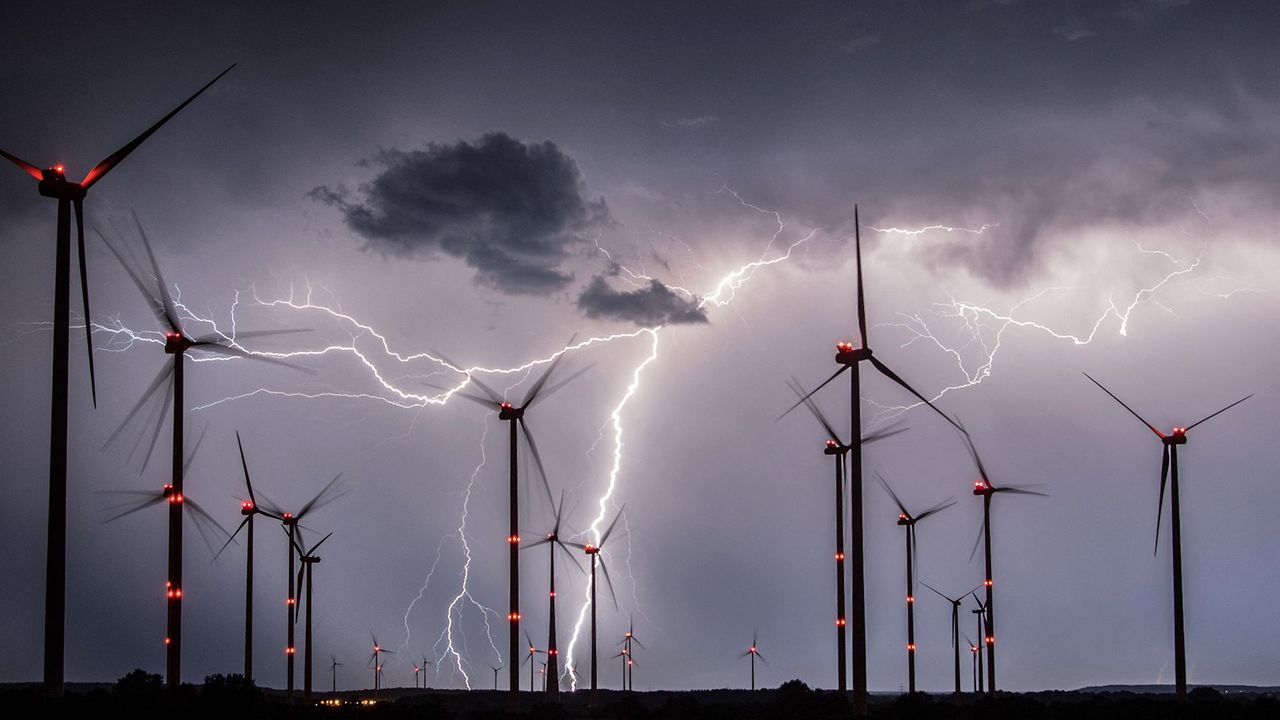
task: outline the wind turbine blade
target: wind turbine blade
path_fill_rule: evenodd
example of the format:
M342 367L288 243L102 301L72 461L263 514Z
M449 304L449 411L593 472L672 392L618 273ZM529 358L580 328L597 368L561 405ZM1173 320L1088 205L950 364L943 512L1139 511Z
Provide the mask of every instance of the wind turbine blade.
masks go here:
M550 506L554 509L555 505L554 498L551 491L543 462L535 440L531 432L527 426L526 420L522 416L517 418L516 422L518 422L526 440L527 445L534 459L538 473L540 479Z
M301 520L303 516L312 510L325 505L340 497L342 493L338 495L327 495L341 480L343 473L340 472L319 492L309 501L302 507L296 515L297 520Z
M980 525L978 533L969 556L969 562L972 562L983 538L986 528L986 519L984 514L984 519Z
M492 410L496 408L500 405L500 401L496 402L488 398L435 384L423 382L423 385L443 392L450 393L450 395L464 398Z
M995 492L1004 492L1014 494L1029 495L1043 497L1049 497L1048 493L1030 490L1024 487L1016 486L1003 486L999 488L995 488Z
M953 426L960 430L958 423L949 416L944 413L931 402L908 384L876 357L872 356L869 359L873 366L888 378L899 385L917 398Z
M598 557L605 581L610 593L610 595L616 610L621 610L617 600L616 595L607 566L602 555Z
M87 264L84 237L83 210L83 199L76 199L73 204L76 220L80 281L84 311L85 327L89 371L91 383L91 394L94 408L96 409L96 378L94 366L94 358L92 338L92 321L87 274Z
M143 502L129 506L129 509L107 517L103 522L104 525L149 507L165 501L166 497L161 494L156 494L156 496ZM116 510L122 506L115 506Z
M236 436L245 482L250 502L257 506L257 501L253 489L251 481L250 474L248 470L242 443L238 430L237 429Z
M602 547L614 530L625 509L625 504L618 511L615 517L601 537L597 547Z
M855 203L855 250L857 298L857 318L861 347L867 347L867 334L862 265L860 239L860 223L858 217L858 208Z
M309 374L314 375L315 371L309 368L272 357L250 352L242 349L222 344L205 342L193 342L190 348L213 354L247 359L274 364Z
M297 574L295 588L297 588L297 595L293 611L293 620L296 625L299 618L305 593L303 590L303 584L309 563L303 560Z
M242 529L247 525L250 520L251 516L246 516L218 551L214 555L210 562L215 562L222 553L234 540Z
M290 329L266 330L236 331L234 337L229 337L220 333L212 333L193 339L198 343L221 343L241 340L246 338L267 337L282 335L314 332L313 328L294 328Z
M314 555L318 548L328 539L334 534L331 532L326 535L319 541L308 551L307 555Z
M911 518L911 516L900 499L889 485L882 475L877 470L874 475L880 485L893 500L899 509L901 513Z
M1240 404L1254 396L1254 394L1250 394L1205 417L1190 425L1186 429L1187 431L1228 410Z
M567 348L571 346L576 337L576 333L571 337L562 350L551 362L547 368L543 373L530 388L522 402L520 407L527 408L537 397L549 378L562 361L567 354Z
M540 539L536 541L523 543L520 547L520 550L523 550L540 546L551 542L550 538L544 536Z
M102 178L169 120L204 92L218 80L236 66L234 62L183 102L138 136L103 160L90 170L80 184L86 190Z
M887 427L872 433L865 435L861 438L861 444L866 445L908 431L910 428L906 426L899 427L902 423L896 423Z
M215 534L215 530L223 536L229 536L226 530L219 524L202 508L188 497L184 497L182 505L192 513L192 522L205 544L211 556L215 553L215 544L211 536Z
M805 400L811 397L845 371L850 367L846 365L842 365L836 372L811 391L806 394L775 419L775 422L782 419L797 407L804 403Z
M559 501L554 507L554 521L553 532L558 538L560 533L563 517L563 513L565 501L565 491L562 487L562 489Z
M228 531L224 528L199 504L188 496L184 496L183 501L183 505L189 508L197 516L207 521L219 533L223 536L230 537Z
M145 471L153 452L163 425L164 418L168 411L173 399L173 384L169 383L166 387L161 406L157 415L153 433L140 470L140 474Z
M494 405L500 405L503 401L503 396L498 393L488 386L474 377L474 374L470 372L462 365L453 361L439 352L432 351L433 355L449 367L461 373L467 375L469 382L473 383L483 391Z
M5 151L0 150L0 155L14 164L31 176L38 180L43 180L43 174L41 170L35 166Z
M186 474L193 462L199 449L203 442L208 430L208 425L207 423L202 426L199 434L193 446L188 453L185 461L183 465L183 473Z
M829 438L839 444L844 444L832 425L812 399L806 396L798 380L793 376L788 379L788 386L815 418L827 433Z
M595 367L595 363L591 363L575 372L566 378L544 388L539 395L540 400L544 400L559 390ZM533 400L528 401L531 404Z
M967 448L976 466L983 481L989 486L991 486L991 482L979 455L976 449L976 445L973 441L972 436L962 426L960 429Z
M1121 405L1136 418L1150 429L1154 433L1159 437L1163 438L1164 434L1125 403L1121 400L1116 395L1087 373L1083 373L1086 377Z
M185 335L166 282L163 276L147 235L136 213L131 210L131 214L138 231L157 282L165 318L171 329Z
M569 550L565 543L557 541L557 544L564 553L575 565L579 570L581 572L585 573L585 569L580 562L574 553Z
M933 592L941 598L950 602L954 603L955 601L951 598L943 594L935 588L923 581L920 581L920 583Z
M1159 538L1162 521L1163 500L1165 493L1169 467L1171 450L1169 445L1164 445L1163 452L1158 503L1158 507L1157 524L1155 536L1155 545L1153 551L1153 555L1158 555Z
M168 324L164 310L163 305L152 291L148 289L146 285L124 256L106 237L99 228L95 227L95 231L103 243L117 260L147 302L150 310L161 323Z
M956 504L955 499L949 499L927 509L914 518L918 522L931 515L942 511Z

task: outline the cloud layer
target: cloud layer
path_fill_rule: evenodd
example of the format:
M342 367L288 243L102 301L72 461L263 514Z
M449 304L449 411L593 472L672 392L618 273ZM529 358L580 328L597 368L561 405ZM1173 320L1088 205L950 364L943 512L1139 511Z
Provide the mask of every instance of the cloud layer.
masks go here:
M434 259L441 254L462 259L475 270L475 282L509 294L546 294L567 286L573 278L561 265L588 233L612 224L605 200L588 198L577 164L550 141L526 144L504 133L489 133L473 143L430 144L423 150L406 151L394 149L383 152L373 161L383 166L381 173L360 188L358 199L343 187L317 186L310 197L340 209L348 226L367 241L366 248L392 257Z
M629 322L646 327L664 324L686 324L707 323L708 319L703 309L699 307L696 298L687 298L673 291L658 280L651 280L648 286L628 291L614 290L602 276L596 276L577 299L577 306L591 319L608 319Z

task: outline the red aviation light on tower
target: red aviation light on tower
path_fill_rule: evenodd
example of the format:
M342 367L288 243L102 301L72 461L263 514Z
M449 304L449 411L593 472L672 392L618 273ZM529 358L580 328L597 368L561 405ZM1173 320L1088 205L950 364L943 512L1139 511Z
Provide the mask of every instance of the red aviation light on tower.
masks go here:
M854 348L853 343L846 341L841 341L836 343L836 348L838 352L851 352Z
M512 403L508 402L502 402L499 407L503 410L509 410L513 409Z
M828 439L825 444L827 448L833 449L838 447L838 443L832 439Z
M585 552L588 554L594 554L598 552L598 548L594 545L590 544L586 544L584 547Z

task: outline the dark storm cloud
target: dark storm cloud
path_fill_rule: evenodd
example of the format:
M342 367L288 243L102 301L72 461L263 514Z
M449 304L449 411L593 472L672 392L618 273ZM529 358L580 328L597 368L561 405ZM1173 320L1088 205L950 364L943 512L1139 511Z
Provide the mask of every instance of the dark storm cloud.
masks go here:
M694 298L685 298L654 278L647 287L626 291L614 290L602 276L596 276L578 297L577 306L589 317L595 319L603 318L628 322L647 327L663 324L677 324L708 323L707 317Z
M503 133L489 133L475 143L431 144L424 150L405 151L394 149L381 153L374 161L383 166L382 173L360 188L360 200L343 188L316 187L310 197L340 209L348 226L367 241L366 248L395 257L431 259L441 254L460 258L476 270L475 281L510 294L545 294L565 287L573 277L560 266L589 232L606 227L612 222L604 198L590 199L576 163L551 141L526 144Z

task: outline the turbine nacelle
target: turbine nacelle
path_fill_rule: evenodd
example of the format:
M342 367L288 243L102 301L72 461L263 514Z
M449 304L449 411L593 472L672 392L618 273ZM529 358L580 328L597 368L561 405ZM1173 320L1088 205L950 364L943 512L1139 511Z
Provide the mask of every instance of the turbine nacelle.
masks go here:
M58 164L39 171L41 176L38 185L39 194L46 197L75 201L82 200L86 197L87 190L78 183L66 181L63 165Z
M165 331L165 352L169 354L176 354L184 352L188 349L193 346L194 342L183 335L179 332L173 330Z
M599 553L600 548L594 545L590 544L585 544L584 549L585 553L589 555L593 555Z
M902 526L909 526L914 524L914 519L904 513L899 513L897 521L897 525Z
M851 343L847 341L841 341L836 344L837 352L835 356L835 361L839 364L850 366L854 366L859 362L870 358L872 354L871 349L864 347L856 347Z
M252 501L246 500L241 502L241 514L246 516L254 514L256 507Z
M994 492L993 488L986 482L982 480L974 481L973 495L978 496L989 495Z
M845 446L833 439L828 439L825 444L824 450L823 451L825 455L843 455L848 452L849 448Z
M499 405L499 420L517 420L522 418L524 414L524 408L517 408L508 402L504 402Z
M1187 443L1187 428L1183 427L1174 427L1169 435L1165 435L1160 438L1165 445L1183 445Z

